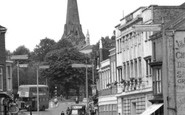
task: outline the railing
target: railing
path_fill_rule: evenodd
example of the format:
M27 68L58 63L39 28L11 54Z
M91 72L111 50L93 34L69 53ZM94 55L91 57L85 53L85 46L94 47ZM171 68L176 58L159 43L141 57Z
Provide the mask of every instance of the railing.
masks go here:
M130 80L121 80L121 82L119 83L109 84L107 87L107 89L104 89L98 92L99 94L99 96L111 95L124 92L130 92L134 91L141 90L149 88L153 87L152 86L150 82L152 82L149 80L152 80L151 76L149 77L146 78L148 79L142 79L141 77L139 78L130 78Z
M122 92L127 92L136 90L140 90L145 87L145 85L144 81L140 78L136 79L137 78L132 78L129 80L122 80L120 86L118 86L122 88Z

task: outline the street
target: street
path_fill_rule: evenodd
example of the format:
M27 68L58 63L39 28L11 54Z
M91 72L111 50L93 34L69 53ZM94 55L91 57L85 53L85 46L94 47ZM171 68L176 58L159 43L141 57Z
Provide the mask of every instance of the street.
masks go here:
M57 107L53 107L48 109L44 111L39 111L39 114L37 114L37 111L33 111L32 114L33 115L60 115L63 110L66 115L66 110L68 106L69 108L72 104L76 104L73 102L59 102ZM26 111L26 110L22 111L21 111L19 115L30 115L30 112Z

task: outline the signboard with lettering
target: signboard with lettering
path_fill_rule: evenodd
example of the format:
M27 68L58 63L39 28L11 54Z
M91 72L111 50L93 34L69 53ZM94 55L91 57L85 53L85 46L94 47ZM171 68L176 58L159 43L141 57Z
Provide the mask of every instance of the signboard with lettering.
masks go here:
M19 97L29 97L29 92L27 91L18 91Z
M84 105L72 105L71 108L74 109L82 109Z
M176 95L177 97L176 96L177 104L177 114L180 115L184 115L185 111L185 82L185 31L177 31L175 34L174 38L175 40L175 68L176 88Z
M28 59L28 55L13 55L9 58L11 58L11 60L24 60Z
M45 93L40 93L39 91L38 95L42 96L47 94ZM34 96L38 96L36 95L38 94L33 92L32 95Z

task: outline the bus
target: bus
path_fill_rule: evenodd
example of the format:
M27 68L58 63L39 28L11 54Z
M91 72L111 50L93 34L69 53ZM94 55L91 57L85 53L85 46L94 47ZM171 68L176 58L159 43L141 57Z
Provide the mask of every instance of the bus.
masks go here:
M37 85L20 85L18 89L19 101L19 102L23 102L22 103L21 105L23 105L19 107L22 109L27 109L28 111L31 110L37 110ZM46 108L47 110L49 106L49 93L48 86L46 85L38 85L39 93L38 92L39 98L39 110L43 110L43 112Z
M85 115L86 113L86 105L71 105L71 110L70 115Z

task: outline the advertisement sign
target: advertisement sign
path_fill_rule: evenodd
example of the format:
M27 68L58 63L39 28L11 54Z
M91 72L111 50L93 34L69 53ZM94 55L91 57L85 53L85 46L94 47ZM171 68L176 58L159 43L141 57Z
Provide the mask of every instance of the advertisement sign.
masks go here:
M175 70L176 86L176 92L177 98L176 96L177 104L177 111L178 115L184 115L185 111L185 82L185 32L183 31L179 31L177 32L176 32L174 37L175 41Z
M29 97L29 92L25 91L18 91L19 97Z
M96 85L91 85L92 89L92 94L93 96L96 95L97 92Z
M161 31L162 28L160 24L147 24L149 25L145 24L141 24L139 25L134 25L131 27L135 30L134 31L140 32L149 31Z

